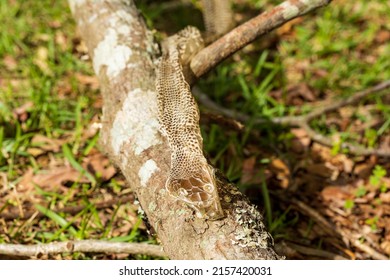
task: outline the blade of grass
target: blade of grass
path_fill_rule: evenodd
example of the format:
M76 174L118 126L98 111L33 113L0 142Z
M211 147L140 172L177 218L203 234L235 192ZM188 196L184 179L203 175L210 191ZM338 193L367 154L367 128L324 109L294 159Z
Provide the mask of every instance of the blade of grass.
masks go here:
M289 207L278 217L269 225L269 229L271 233L275 232L276 229L280 227L283 228L284 228L285 224L285 222L287 215L291 209L291 206L287 206Z
M4 134L4 128L2 125L0 128L0 165L2 164L3 156L2 150L3 146Z
M97 133L88 143L88 145L84 148L83 155L86 156L87 156L92 149L96 144L99 138L99 133Z
M69 162L72 166L74 168L82 174L86 176L93 186L97 185L96 184L96 180L92 174L91 174L80 165L73 156L72 152L68 145L66 144L65 143L62 147L62 150L65 157Z
M116 216L120 208L120 205L117 205L117 207L115 207L115 209L111 216L110 221L109 219L107 226L106 224L105 230L102 236L106 238L112 229L113 224Z
M261 188L263 196L264 205L267 221L268 226L270 226L272 223L272 212L270 198L269 193L265 179L264 173L265 172L261 171L261 179L262 181Z
M71 226L71 222L69 222L65 219L53 211L41 205L37 204L34 204L35 208L43 214L52 220L60 226L61 226L62 230L64 230L68 229L71 234L75 237L79 236L78 235L76 230Z
M125 236L120 236L112 238L108 241L117 242L129 242L134 241L134 240L139 234L139 233L138 229L142 222L142 219L139 217L137 221L132 228L132 229L129 235Z

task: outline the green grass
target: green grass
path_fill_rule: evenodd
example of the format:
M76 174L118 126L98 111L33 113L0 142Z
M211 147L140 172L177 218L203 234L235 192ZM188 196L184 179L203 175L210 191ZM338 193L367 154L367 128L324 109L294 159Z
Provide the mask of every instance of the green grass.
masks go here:
M34 203L23 197L24 206L44 214L44 219L7 222L6 232L0 232L0 242L33 243L89 238L131 242L156 242L147 237L140 218L132 205L114 205L111 209L97 210L96 204L106 196L117 196L126 193L123 180L119 175L104 182L101 175L83 166L97 150L98 134L86 134L101 113L99 91L81 77L93 77L92 64L81 59L85 54L75 33L75 26L65 1L7 1L0 1L0 108L0 173L6 185L3 189L6 194L10 194L31 168L34 175L50 168L50 162L56 166L71 166L80 173L80 179L47 189L36 185L31 191ZM271 118L309 112L315 103L332 98L342 98L390 78L390 44L382 38L390 29L389 16L390 8L387 1L340 1L305 17L303 21L295 24L289 34L281 36L279 42L266 50L261 49L260 42L255 42L252 47L225 61L199 82L199 87L216 102L227 108L244 113L252 117ZM273 201L272 191L279 186L271 179L247 183L241 181L245 172L243 167L249 158L255 157L254 176L268 178L270 163L275 156L294 163L299 160L289 153L293 136L288 128L266 124L254 126L249 123L241 133L215 124L202 125L205 149L214 165L223 171L229 179L246 191L255 190L255 199L259 198L270 230L276 238L289 238L287 228L296 226L301 217L289 207L282 209ZM376 147L390 132L390 105L380 93L360 101L350 118L363 123L380 118L378 127L367 127L361 133L352 122L342 131L338 125L327 123L329 115L311 121L312 128L325 135L339 135L341 140ZM159 3L151 5L148 1L138 0L150 28L170 34L189 24L196 25L202 29L201 16L198 6L182 9L186 14L162 9ZM290 85L306 84L315 94L315 100L298 105L290 100ZM60 141L57 150L43 150L49 144L32 141L37 134ZM84 209L76 214L58 213L52 209L83 205ZM18 198L8 196L5 202L0 194L0 214L8 205L18 206ZM244 6L258 9L272 6L276 1L252 1ZM381 183L385 168L378 165L369 180ZM96 256L85 254L72 254L71 258L90 259ZM366 224L375 228L378 218L367 219ZM359 109L370 103L372 108L369 114ZM335 145L334 155L344 152ZM166 15L174 15L172 21L166 22ZM246 9L236 6L236 11L244 13ZM311 232L312 226L310 222L306 234ZM365 195L365 190L360 190L361 197Z
M95 205L107 195L115 197L121 195L125 190L122 178L117 176L108 181L102 181L101 175L86 169L82 163L96 153L98 134L88 134L92 123L97 120L101 110L98 90L82 77L94 76L91 64L82 60L83 50L75 33L75 26L66 1L11 1L0 1L0 24L3 28L0 37L0 171L7 184L3 186L4 197L0 196L0 213L9 205L18 206L21 202L26 210L35 210L44 214L44 218L24 221L16 219L0 229L0 242L15 243L35 243L88 238L130 242L150 242L145 234L141 221L131 205L113 205L113 210L97 210ZM31 190L29 196L21 199L14 199L9 196L31 167L34 175L45 174L51 170L50 163L56 166L69 165L81 174L79 178L62 186L54 185L49 189L36 186ZM49 143L32 141L37 134L60 141L54 150L47 150ZM66 213L58 213L52 210L64 207L76 207L84 204L84 209L73 215ZM64 254L64 258L78 258L87 259L96 257L86 254ZM118 227L122 227L127 224L133 224L128 230L118 231ZM32 206L28 197L34 198L35 202ZM24 107L19 116L16 109ZM81 182L83 175L89 182ZM144 256L132 256L136 258L144 259Z

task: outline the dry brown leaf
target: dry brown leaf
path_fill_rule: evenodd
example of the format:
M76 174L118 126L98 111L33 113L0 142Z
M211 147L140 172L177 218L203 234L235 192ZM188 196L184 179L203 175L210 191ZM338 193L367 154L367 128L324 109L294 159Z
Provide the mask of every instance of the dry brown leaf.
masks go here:
M45 151L39 148L31 147L27 149L28 154L34 157L37 157L45 153Z
M245 159L243 162L242 172L241 183L246 184L258 184L265 180L270 176L269 172L265 172L265 179L259 171L259 169L256 165L256 156L252 156L252 157Z
M44 151L46 152L50 151L54 152L58 152L61 150L61 146L66 142L66 140L60 139L55 139L49 138L45 136L40 134L35 134L31 141L34 146L38 147Z
M256 157L254 156L249 158L248 158L243 161L241 183L245 184L250 182L252 179L254 175L254 169L256 161Z
M390 41L390 31L388 30L381 30L376 34L375 41L380 44L385 43L389 41Z
M342 170L347 173L351 173L353 169L354 165L354 161L346 156L347 155L338 155L334 158L338 160L338 164L339 162L341 166L342 164ZM331 162L334 164L336 164L336 162L334 161Z
M75 46L75 48L77 52L78 53L82 55L84 54L88 54L88 48L84 41L83 41L78 38L74 38L74 41L73 39Z
M290 130L291 132L295 137L301 139L299 138L304 138L308 137L306 130L301 128L293 128Z
M19 192L23 192L27 191L33 187L31 184L33 176L33 168L30 167L24 174L19 182L17 186L17 188Z
M51 35L50 35L46 33L40 33L35 36L35 37L38 41L47 42L51 40Z
M380 244L380 248L388 255L390 256L390 241L386 241L388 240L385 241Z
M296 153L302 153L307 150L311 142L311 140L308 136L305 130L300 128L293 128L295 129L291 129L291 133L296 137L292 139L291 143L292 147L291 145L292 150Z
M354 198L353 197L353 195L347 191L343 187L339 186L326 186L321 192L321 196L324 201L336 201L344 203L345 200Z
M55 34L55 41L58 46L59 46L62 51L66 51L67 47L67 38L63 32L58 30Z
M373 168L373 164L369 162L363 162L365 163L357 164L355 167L353 173L356 175L361 178L367 178L369 177L371 173Z
M296 25L302 22L303 19L301 18L296 18L292 20L291 20L277 29L276 32L279 36L283 36L281 35L288 36L292 36L293 34L293 29L294 25Z
M291 140L291 149L294 153L299 154L301 154L305 152L307 148L308 145L303 144L301 140L302 139L299 139L295 138ZM309 140L308 142L310 143L310 139L307 140Z
M106 181L110 179L116 174L116 170L112 164L110 163L109 159L99 152L97 152L97 153L84 158L83 167L87 170L91 171L91 173L96 173L100 174L102 179Z
M290 172L288 167L281 159L277 158L273 158L270 164L270 166L272 169L284 174L288 174L289 176Z
M44 47L41 46L37 49L35 57L33 61L36 66L38 66L43 73L49 76L52 76L53 74L53 73L48 64L48 57L49 59L48 49Z
M327 161L332 158L331 152L329 148L324 146L317 143L313 143L311 151L311 158L312 158L314 162L320 162Z
M328 178L332 176L333 172L333 171L329 166L328 164L324 164L318 163L320 164L312 164L307 166L306 168L307 172L321 177Z
M12 71L16 69L17 67L17 62L15 58L13 56L9 55L5 55L3 59L3 62L7 70Z
M297 61L297 59L292 57L286 57L284 61L286 71L287 83L288 84L292 84L297 82L295 81L302 81L304 77L304 73L305 73L309 70L311 63L309 59L302 59Z
M272 172L276 174L276 178L280 181L280 186L283 188L287 188L290 184L290 171L288 167L282 160L278 158L273 158L269 166Z
M299 83L301 84L293 84L289 86L288 87L286 91L287 91L287 95L286 102L288 105L300 105L307 101L311 102L315 101L316 97L316 96L313 90L307 85L303 83ZM284 95L285 91L283 90L277 90L270 92L270 96L278 100L284 99Z
M387 193L382 193L379 195L379 199L384 203L389 203L390 205L390 192L385 192Z
M69 166L62 166L58 167L48 170L43 170L39 173L31 177L31 181L28 181L25 179L22 180L25 187L29 187L34 186L34 184L46 189L52 189L56 187L64 187L65 182L72 182L87 183L89 182L85 176L82 176L79 171L76 170Z
M21 122L25 122L28 118L28 110L34 106L33 102L29 101L19 107L14 109L13 111L13 115Z
M295 97L301 97L303 100L312 102L316 100L316 97L312 89L311 90L307 84L305 84L301 83L291 88L288 95L291 99Z
M96 76L93 76L85 75L81 73L76 73L75 76L79 83L82 84L86 85L91 87L91 89L95 90L99 88L99 84L98 80Z
M384 150L390 150L390 135L385 135L381 137L379 141L379 149Z
M58 20L53 20L48 23L49 27L54 28L60 28L62 26L62 22Z

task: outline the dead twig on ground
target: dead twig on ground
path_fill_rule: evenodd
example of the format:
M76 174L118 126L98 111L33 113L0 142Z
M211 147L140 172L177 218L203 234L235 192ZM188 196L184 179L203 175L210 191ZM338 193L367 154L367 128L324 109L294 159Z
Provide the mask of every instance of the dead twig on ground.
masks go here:
M237 119L238 121L245 122L252 121L253 124L259 124L272 123L278 125L282 125L294 127L299 127L305 130L307 134L312 140L325 146L332 147L337 143L329 137L321 134L312 129L309 124L310 121L322 115L336 110L342 107L355 104L369 95L390 88L390 80L387 80L372 87L358 92L350 97L343 100L327 102L318 106L307 115L278 117L270 119L262 118L252 118L248 115L225 108L217 104L213 101L197 87L192 88L194 95L198 98L199 102L209 109L217 112L229 118ZM347 150L350 154L366 156L371 155L375 155L383 157L390 157L390 149L386 150L382 149L369 148L350 143L340 143L340 149Z
M36 256L50 254L70 253L74 252L91 253L113 253L117 254L121 253L130 254L141 254L159 257L166 257L166 255L162 249L162 247L158 245L147 244L143 243L134 243L116 242L93 240L82 240L80 241L54 242L53 243L32 245L8 244L0 244L0 254L14 256Z
M322 258L334 260L348 260L348 259L344 257L334 253L318 249L300 245L289 242L285 242L285 246L287 246L291 248L299 253L306 255L308 255Z
M244 125L240 122L232 118L228 118L220 114L216 114L208 112L202 112L201 115L200 121L202 124L215 123L223 127L229 128L234 130L237 131L243 131L244 127Z
M353 234L347 232L336 225L333 225L327 221L328 220L324 217L317 211L308 205L303 202L294 198L289 200L292 203L296 206L298 210L304 213L309 216L316 222L322 226L324 230L328 233L330 232L336 233L345 239L349 242L354 246L358 248L367 254L373 259L380 260L389 260L389 258L374 249L366 244L360 242L357 238L353 237Z

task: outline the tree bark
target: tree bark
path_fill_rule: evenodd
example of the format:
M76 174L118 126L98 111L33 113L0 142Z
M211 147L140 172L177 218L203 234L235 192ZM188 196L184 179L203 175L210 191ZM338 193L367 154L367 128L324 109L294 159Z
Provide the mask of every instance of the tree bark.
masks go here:
M190 208L167 193L164 187L170 166L170 151L166 139L160 134L157 116L157 104L155 88L155 59L159 53L157 45L154 43L152 33L148 30L133 1L117 0L108 1L98 0L68 0L83 39L87 44L95 72L100 82L104 102L101 135L101 147L122 172L136 195L151 224L156 231L166 253L172 259L276 259L280 257L274 252L272 238L265 228L261 214L233 185L228 183L221 174L218 174L219 190L222 206L226 215L224 219L213 221L196 218Z

